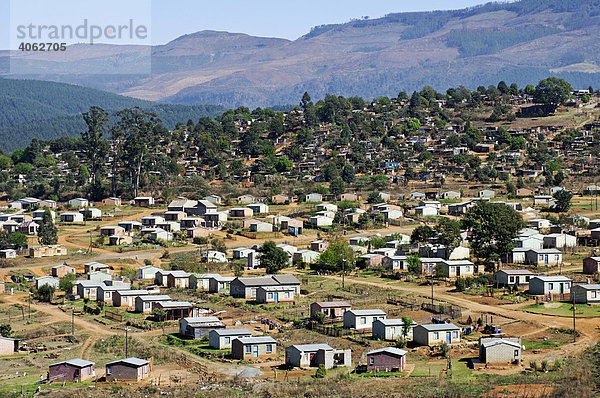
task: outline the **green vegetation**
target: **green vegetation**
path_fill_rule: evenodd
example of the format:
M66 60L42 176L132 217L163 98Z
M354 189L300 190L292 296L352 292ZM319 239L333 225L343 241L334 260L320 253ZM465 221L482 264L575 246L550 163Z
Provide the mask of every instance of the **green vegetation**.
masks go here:
M533 305L522 307L523 312L524 311L554 316L573 317L572 305L571 303L561 302L551 302L547 304ZM582 304L576 304L576 312L575 310L576 317L586 318L591 317L600 317L600 306L593 306Z

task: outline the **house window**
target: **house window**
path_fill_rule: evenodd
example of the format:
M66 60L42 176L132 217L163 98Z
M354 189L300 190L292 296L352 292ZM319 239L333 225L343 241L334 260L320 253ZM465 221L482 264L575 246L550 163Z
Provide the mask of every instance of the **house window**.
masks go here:
M597 297L597 293L596 291L592 291L591 294L591 298L595 298Z
M514 276L510 276L509 281L510 283L514 283Z
M459 338L459 334L458 331L453 331L452 337L453 339L457 339Z
M246 354L250 354L251 352L251 347L252 346L249 345L245 346L245 352Z
M273 299L273 293L268 293L268 297L269 299Z
M552 290L554 289L553 283L549 283L549 289Z
M267 344L266 347L266 353L272 353L272 344Z
M366 324L366 317L361 317L360 320L360 324Z
M434 332L433 334L433 338L434 340L438 340L439 338L439 332Z
M393 335L395 332L395 327L391 326L393 327L390 327L390 331Z
M519 350L514 350L514 357L516 360L519 356Z
M374 357L370 357L369 360L369 364L372 365L374 364Z
M106 373L107 375L111 375L112 371L112 368L110 367L106 367Z
M231 342L231 338L229 337L225 337L225 344L230 344Z

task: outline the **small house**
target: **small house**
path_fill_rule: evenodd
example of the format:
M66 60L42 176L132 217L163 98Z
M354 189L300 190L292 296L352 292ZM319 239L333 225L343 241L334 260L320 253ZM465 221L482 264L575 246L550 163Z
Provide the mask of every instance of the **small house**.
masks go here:
M311 248L311 250L318 252L324 252L329 246L329 242L324 240L318 240L311 242L310 246Z
M252 333L246 329L228 329L221 328L215 329L209 331L208 335L209 339L209 346L214 349L219 350L230 348L232 347L232 341L236 339L243 338L248 338L252 337Z
M312 193L305 196L305 202L309 202L316 203L321 202L323 201L323 197L321 194L317 193Z
M106 264L93 261L93 262L86 263L84 266L85 273L90 274L88 273L97 272L103 272L111 274L110 273L110 266Z
M16 338L12 338L0 336L0 356L11 355L18 353L19 349L20 342L21 340Z
M407 351L394 347L387 347L378 349L367 352L367 371L403 372L406 365L406 357Z
M85 207L89 206L89 202L87 199L83 198L75 198L68 201L69 206L74 207Z
M257 288L256 295L256 302L260 304L280 303L289 302L294 302L295 298L295 288L287 286L268 286L262 287L262 286Z
M261 203L256 203L254 204L250 204L246 206L248 208L252 210L254 214L268 213L269 211L269 207L267 204Z
M3 249L1 250L0 251L0 258L8 259L11 258L15 258L17 257L17 253L15 249Z
M186 301L171 301L161 300L159 301L153 301L152 306L152 310L159 309L165 312L164 320L167 321L177 320L188 317L193 317L195 314L194 305Z
M572 235L557 233L546 235L543 238L543 242L544 248L555 248L559 249L567 247L571 248L577 246L577 238Z
M112 305L113 299L113 295L115 291L120 290L129 290L131 285L127 284L121 285L109 286L102 284L97 290L97 301L101 301L105 303L111 303Z
M192 289L207 291L209 290L209 282L211 278L216 277L220 277L220 274L204 274L192 273L189 278L190 279L189 286Z
M97 219L101 218L102 214L101 210L96 208L90 207L89 207L79 210L79 214L80 213L84 216L85 220L90 220Z
M416 326L413 330L413 340L420 345L427 346L438 345L444 343L450 344L459 343L461 340L461 331L459 327L451 323L444 323L442 324L429 324Z
M234 277L227 277L218 275L210 278L209 283L209 293L227 294L231 293L230 292L230 286L231 282L236 278Z
M102 200L102 206L120 206L122 205L122 201L121 198L115 197L109 197Z
M243 218L252 217L254 212L253 211L253 210L247 207L243 208L234 208L230 209L229 214L232 218Z
M116 225L118 226L105 226L100 228L100 235L104 236L119 235L124 235L126 232L124 228L120 226Z
M49 365L48 376L48 382L80 382L95 376L94 362L89 361L77 358L55 363Z
M106 381L139 381L148 377L150 370L150 364L148 360L140 359L134 357L113 361L106 364Z
M216 205L220 205L222 204L222 200L221 196L213 194L204 197L204 200L212 203Z
M310 305L310 315L311 319L317 319L317 314L322 313L326 314L324 320L333 321L342 321L344 316L344 312L351 310L351 306L348 302L344 301L332 301L328 302L315 302Z
M167 276L167 288L177 288L184 289L189 287L189 282L190 274L184 271L180 270L175 270L170 272Z
M137 221L122 221L118 223L118 226L124 228L125 232L130 232L138 230L138 231L142 229L143 225L141 222Z
M259 222L255 222L250 225L250 231L253 232L273 232L273 225L269 223L258 221Z
M152 197L140 197L142 196L134 198L133 203L134 201L134 206L145 207L154 206L156 200Z
M187 338L194 339L201 339L208 336L211 330L220 329L225 329L225 325L216 317L212 316L210 317L187 317L179 320L179 334Z
M527 226L528 226L537 230L550 228L551 224L549 220L545 219L535 219L527 221Z
M336 367L348 367L352 366L350 349L344 350L340 350L334 349L327 344L301 344L288 347L285 351L285 362L287 366L304 368L324 366L326 370Z
M379 319L373 322L372 331L373 338L384 340L393 341L398 340L398 338L403 337L404 323L403 319ZM417 327L417 322L413 322L407 330L407 334L406 339L411 340L413 339L413 330L416 325Z
M156 273L160 271L164 271L160 268L152 265L148 265L142 267L138 269L137 278L141 280L154 280L156 276Z
M76 212L64 212L60 214L60 221L63 223L69 223L84 222L84 215L80 213Z
M148 295L143 295L135 297L135 312L140 313L146 313L148 314L152 312L154 302L165 301L172 301L171 297L167 295L150 294Z
M499 287L511 287L516 285L523 286L528 286L530 280L535 274L528 270L498 270L494 275L493 280L494 286Z
M66 246L62 245L50 245L46 246L35 246L29 247L29 256L33 258L47 257L56 256L63 256L67 255L67 250Z
M77 273L75 267L70 266L66 264L60 264L62 265L57 265L52 267L51 270L51 275L58 278L61 278L69 274L73 274Z
M56 291L59 287L60 279L56 277L50 276L43 276L36 279L36 289L38 289L39 290L42 286L47 285L55 289Z
M100 282L85 280L80 280L73 283L78 296L83 299L87 298L94 302L97 298L97 289L101 286Z
M536 276L530 279L529 286L529 294L534 295L563 294L569 293L571 288L572 280L566 277L562 276L549 276L539 275L541 276Z
M113 297L113 306L116 307L135 308L135 301L136 297L150 294L147 290L115 290L112 295Z
M295 264L299 263L312 264L318 261L319 257L320 257L320 253L316 251L304 249L305 250L300 250L294 253L293 256L293 263Z
M496 364L519 363L521 359L522 346L520 337L506 337L482 336L479 340L479 363Z
M332 226L333 224L334 219L326 216L317 215L317 216L310 217L310 224L314 227L321 227Z
M553 197L549 195L537 195L535 196L534 197L534 203L533 201L534 206L539 206L550 207L550 206L553 201Z
M407 272L408 270L408 260L406 256L400 256L393 255L389 256L384 256L381 261L381 263L386 269L394 271L398 271Z
M574 297L575 303L578 303L591 305L596 304L600 304L600 284L583 284L581 285L573 285L571 289L571 293Z
M349 310L344 313L343 318L343 324L344 328L348 329L361 330L371 330L374 322L379 319L386 319L386 312L382 310L378 309L367 309L365 310Z
M589 257L583 260L583 273L586 274L591 274L600 273L600 257Z
M450 278L469 276L471 276L474 274L475 268L474 264L468 260L444 260L436 266L441 269L441 273L448 276Z
M257 200L256 199L255 197L251 195L245 194L246 195L242 195L237 198L237 203L244 204L248 204L253 203Z
M276 341L271 337L246 337L242 338L237 338L232 341L232 358L240 360L251 360L272 358L276 358Z
M525 252L527 263L532 265L539 266L553 266L558 265L562 263L562 252L557 249L530 249Z
M447 200L456 200L461 198L461 193L457 191L446 191L441 194L441 198Z
M478 192L478 197L481 198L494 198L495 196L495 191L487 189L483 189Z

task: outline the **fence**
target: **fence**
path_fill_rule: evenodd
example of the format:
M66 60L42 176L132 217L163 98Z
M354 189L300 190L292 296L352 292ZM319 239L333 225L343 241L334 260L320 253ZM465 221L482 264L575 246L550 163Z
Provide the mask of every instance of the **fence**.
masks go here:
M109 310L105 310L105 317L116 321L121 322L123 321L123 317L122 315L115 312Z
M538 305L542 304L546 302L556 301L560 301L571 302L572 298L570 293L566 293L564 294L552 294L540 296L534 296L534 297L536 301L536 305Z

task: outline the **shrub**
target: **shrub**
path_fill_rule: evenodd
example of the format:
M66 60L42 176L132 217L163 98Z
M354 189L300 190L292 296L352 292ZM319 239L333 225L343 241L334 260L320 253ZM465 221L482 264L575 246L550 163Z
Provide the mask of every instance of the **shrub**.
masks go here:
M531 360L530 363L530 368L535 372L537 372L537 362L535 360Z
M324 365L322 364L320 364L315 374L315 378L325 378L326 374L326 370Z
M546 360L542 360L541 363L541 371L546 372L548 371L548 361Z
M562 367L562 363L560 359L558 358L556 358L554 362L553 370L554 368L554 370L558 370Z

